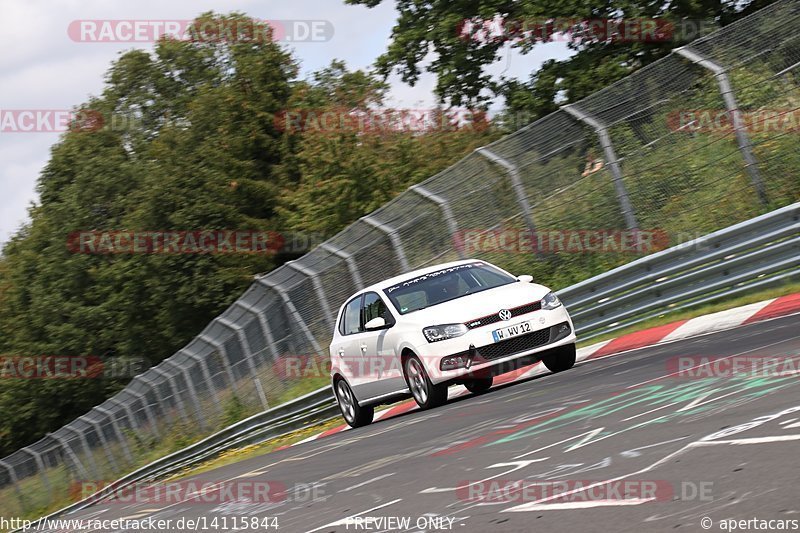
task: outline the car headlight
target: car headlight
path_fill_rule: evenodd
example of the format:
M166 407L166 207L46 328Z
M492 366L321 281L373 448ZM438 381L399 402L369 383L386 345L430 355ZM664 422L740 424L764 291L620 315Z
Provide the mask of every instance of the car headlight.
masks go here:
M546 310L550 310L555 309L562 305L561 301L559 299L555 293L549 292L541 301L541 309Z
M423 329L423 334L429 342L435 342L461 336L468 332L468 328L463 324L460 323L456 324L449 324L433 326L430 326Z

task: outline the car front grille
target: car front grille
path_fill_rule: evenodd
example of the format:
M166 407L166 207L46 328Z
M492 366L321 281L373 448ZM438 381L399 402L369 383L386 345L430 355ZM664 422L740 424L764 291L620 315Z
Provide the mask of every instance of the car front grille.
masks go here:
M502 321L501 320L498 313L493 313L493 314L471 320L465 321L464 323L469 329L473 329ZM508 309L511 313L511 318L533 312L541 309L541 301L537 301L513 308Z
M475 348L473 354L475 355L474 364L480 364L482 359L486 361L491 361L527 351L556 341L567 336L571 332L567 321L553 326L498 342ZM470 350L464 351L452 355L459 356L470 357ZM563 325L567 325L567 331L560 331Z

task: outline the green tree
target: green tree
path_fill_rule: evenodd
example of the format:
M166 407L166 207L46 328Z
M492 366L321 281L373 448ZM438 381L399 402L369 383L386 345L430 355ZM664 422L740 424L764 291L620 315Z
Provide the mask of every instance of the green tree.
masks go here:
M488 75L486 67L498 60L506 45L527 54L538 44L547 40L546 20L597 21L619 19L658 19L677 24L685 20L710 22L722 26L769 4L773 0L708 0L659 3L636 0L621 0L603 3L581 0L398 0L396 6L399 13L388 48L375 64L383 77L397 71L405 82L414 85L421 75L423 62L432 51L435 56L426 69L437 77L436 92L441 101L457 106L464 105L481 106L498 96L505 96L509 112L529 112L535 119L553 110L557 101L576 101L666 54L670 49L698 36L690 31L665 34L671 38L653 40L612 38L602 32L583 33L580 39L570 39L569 46L575 54L566 60L546 62L539 72L532 72L528 80L516 81ZM374 8L384 0L345 0L350 4L359 4Z

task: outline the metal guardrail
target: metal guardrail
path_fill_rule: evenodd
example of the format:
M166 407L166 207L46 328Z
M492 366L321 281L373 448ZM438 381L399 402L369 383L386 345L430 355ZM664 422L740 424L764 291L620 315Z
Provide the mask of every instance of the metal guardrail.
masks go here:
M581 339L585 340L624 328L650 318L778 282L800 273L800 203L796 203L675 247L652 254L556 292L569 309Z
M55 518L64 514L80 510L112 497L133 484L142 481L155 479L199 463L229 449L258 443L287 434L309 424L323 422L340 414L330 387L323 387L291 401L243 420L180 450L150 463L105 486L93 494L81 500L40 519Z
M655 316L780 281L800 274L800 202L777 210L669 249L658 252L557 292L570 311L582 340L628 326ZM52 514L47 518L82 509L109 497L136 482L159 477L198 463L230 448L261 442L314 422L339 416L330 387L324 387L294 400L239 422L196 443L136 470L81 501Z
M331 335L332 313L353 291L400 272L465 256L487 259L517 272L527 269L548 285L563 286L630 259L619 254L508 250L466 246L465 235L494 233L555 232L664 229L674 241L738 224L680 249L659 253L560 291L572 312L582 339L589 339L657 315L784 279L796 270L796 221L783 223L771 214L740 225L743 220L799 200L797 143L791 120L777 120L784 128L775 129L772 118L792 119L800 98L800 10L795 0L778 0L763 9L699 39L595 93L554 112L474 152L358 220L305 255L262 276L188 344L139 376L108 400L42 438L0 459L0 507L20 516L48 506L73 483L88 479L114 479L139 467L154 447L179 435L209 435L224 425L227 418L262 411L292 392L299 379L292 365L304 357L322 355ZM733 129L712 125L730 114Z

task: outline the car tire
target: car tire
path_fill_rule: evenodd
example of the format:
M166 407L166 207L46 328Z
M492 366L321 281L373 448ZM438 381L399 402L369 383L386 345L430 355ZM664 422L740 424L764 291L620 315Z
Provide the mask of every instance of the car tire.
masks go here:
M338 405L344 419L348 425L354 428L365 426L369 424L373 421L374 413L374 406L360 406L357 401L349 385L345 380L340 378L335 382L334 389Z
M474 394L481 394L489 390L493 383L493 376L482 378L478 378L468 381L464 385L468 391Z
M569 369L573 367L576 361L576 348L574 343L562 346L561 346L547 352L547 354L542 357L542 361L547 369L553 373L561 372Z
M424 366L417 356L413 355L406 359L403 366L406 380L413 397L421 410L430 409L441 405L445 403L447 399L447 385L443 384L433 384L429 378Z

